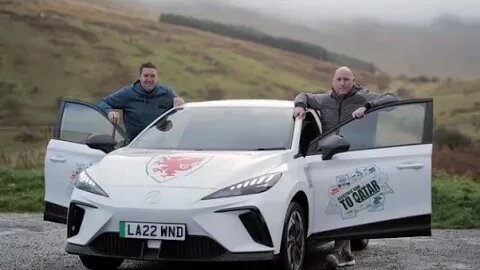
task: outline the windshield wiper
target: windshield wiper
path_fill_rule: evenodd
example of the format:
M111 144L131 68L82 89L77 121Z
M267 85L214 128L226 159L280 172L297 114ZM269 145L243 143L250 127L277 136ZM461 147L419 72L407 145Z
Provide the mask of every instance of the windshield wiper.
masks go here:
M265 151L280 150L286 150L286 148L284 147L273 147L271 148L258 148L253 150L258 151Z

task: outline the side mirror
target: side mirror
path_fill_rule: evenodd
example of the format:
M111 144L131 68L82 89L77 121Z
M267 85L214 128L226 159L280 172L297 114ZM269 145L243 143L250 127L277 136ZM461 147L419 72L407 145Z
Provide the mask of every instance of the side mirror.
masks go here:
M93 134L88 137L85 142L86 145L93 149L97 149L102 151L106 153L113 151L116 144L116 143L111 135L99 135Z
M166 132L170 130L173 126L172 122L169 120L165 120L167 121L161 121L156 125L157 129L163 132Z
M332 156L338 153L345 152L349 150L350 146L349 142L344 138L338 135L331 135L318 142L317 147L317 152L322 152L322 159L325 160L329 160L333 157Z

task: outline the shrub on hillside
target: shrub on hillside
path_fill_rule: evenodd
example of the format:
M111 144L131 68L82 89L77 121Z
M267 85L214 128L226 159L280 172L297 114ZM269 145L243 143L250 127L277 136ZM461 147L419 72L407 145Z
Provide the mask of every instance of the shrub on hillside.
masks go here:
M253 29L245 27L220 23L213 21L172 14L162 14L158 20L161 22L189 27L242 40L250 41L291 52L298 53L340 65L346 65L354 68L373 72L377 69L374 64L351 57L330 51L318 45L282 37L275 37Z
M412 90L410 90L402 87L397 90L397 95L402 98L408 99L413 97Z
M15 135L14 140L20 142L36 142L41 141L44 139L43 134L37 131L38 130L33 130L30 128L23 128Z
M456 148L463 148L471 146L472 142L470 138L463 134L458 130L448 129L444 127L439 127L441 128L436 129L434 133L434 144L440 148L447 146L448 148L452 150Z
M389 75L385 73L381 73L383 74L378 75L376 79L377 79L377 83L378 89L383 90L384 90L388 89L391 82L391 79Z

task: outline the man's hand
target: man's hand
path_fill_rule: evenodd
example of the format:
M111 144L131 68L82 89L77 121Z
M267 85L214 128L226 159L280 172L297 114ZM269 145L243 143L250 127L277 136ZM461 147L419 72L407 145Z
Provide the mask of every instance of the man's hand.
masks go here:
M306 111L305 110L303 107L295 107L294 110L293 115L294 117L298 117L303 118L305 114Z
M120 118L120 114L119 113L115 111L112 111L108 113L108 119L113 123L118 124Z
M362 106L363 107L360 107L352 113L352 117L358 119L364 117L365 113L366 109L367 111L366 107Z
M180 97L175 97L173 102L173 106L175 107L179 107L183 105L185 103L183 99Z

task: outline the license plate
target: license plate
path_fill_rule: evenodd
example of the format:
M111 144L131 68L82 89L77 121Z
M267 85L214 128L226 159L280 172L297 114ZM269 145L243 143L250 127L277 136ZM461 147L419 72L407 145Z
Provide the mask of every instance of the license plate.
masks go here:
M153 223L144 223L130 222L120 221L120 237L125 238L155 239L162 240L174 240L181 241L185 240L186 232L186 224Z

